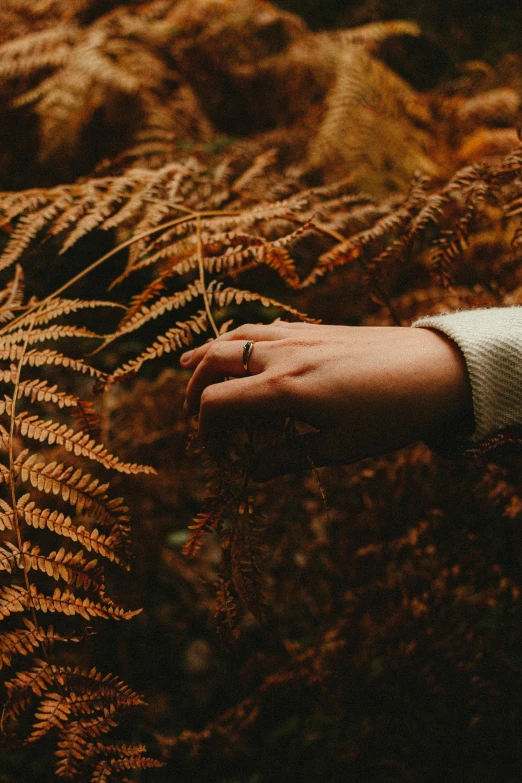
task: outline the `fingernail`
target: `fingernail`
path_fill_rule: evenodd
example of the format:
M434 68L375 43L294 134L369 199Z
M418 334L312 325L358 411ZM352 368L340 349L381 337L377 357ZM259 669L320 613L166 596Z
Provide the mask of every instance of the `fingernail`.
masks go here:
M185 352L181 355L179 360L181 364L185 364L188 363L193 353L193 350L188 350L190 351Z

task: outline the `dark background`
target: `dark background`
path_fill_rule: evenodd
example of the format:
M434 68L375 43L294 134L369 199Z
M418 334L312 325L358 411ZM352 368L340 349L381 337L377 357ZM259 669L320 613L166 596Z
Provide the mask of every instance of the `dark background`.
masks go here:
M331 27L349 27L359 24L395 18L414 20L420 24L427 34L442 46L453 60L457 60L479 57L493 62L502 52L517 50L522 44L522 3L504 0L494 3L469 0L437 0L420 0L416 3L409 0L368 0L364 3L339 0L279 0L278 5L303 17L313 30Z

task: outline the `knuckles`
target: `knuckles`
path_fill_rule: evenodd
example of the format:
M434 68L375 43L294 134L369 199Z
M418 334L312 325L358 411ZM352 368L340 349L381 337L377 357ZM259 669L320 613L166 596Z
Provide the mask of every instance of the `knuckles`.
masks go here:
M218 407L219 399L219 393L214 384L206 387L203 391L201 395L200 402L200 410L211 411Z
M226 350L226 346L223 342L215 341L210 344L203 359L205 364L210 363L211 364L223 356Z
M218 338L214 341L213 345L222 343L224 341L239 339L246 340L250 339L254 331L258 328L252 324L244 324L230 331Z
M269 393L284 394L289 392L291 387L291 377L286 370L271 370L273 371L265 373L263 381Z

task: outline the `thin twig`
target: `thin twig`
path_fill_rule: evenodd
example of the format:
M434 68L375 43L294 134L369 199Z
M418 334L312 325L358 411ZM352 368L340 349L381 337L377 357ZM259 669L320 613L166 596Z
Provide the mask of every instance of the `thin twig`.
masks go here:
M201 215L199 212L196 217L197 237L197 250L199 271L199 275L205 307L208 319L216 337L218 337L219 333L212 314L205 281L204 259L203 244L201 234Z

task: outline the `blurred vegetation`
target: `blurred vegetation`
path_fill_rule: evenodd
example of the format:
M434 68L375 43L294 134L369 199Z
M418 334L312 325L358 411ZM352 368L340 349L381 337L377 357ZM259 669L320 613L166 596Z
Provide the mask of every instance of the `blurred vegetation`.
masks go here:
M521 9L507 4L421 2L369 0L363 4L200 0L112 3L9 0L0 10L2 24L0 178L1 243L4 285L12 283L16 263L26 276L17 307L49 294L98 257L185 211L190 228L144 236L79 282L69 293L85 300L112 298L127 309L89 313L80 323L107 336L104 350L91 356L92 340L64 346L119 381L95 398L102 439L123 461L153 465L159 476L118 474L111 479L111 493L124 496L131 511L134 557L129 575L107 570L110 595L144 611L129 623L101 623L97 634L55 656L60 662L114 672L145 698L148 706L122 720L115 740L147 744L164 769L105 773L108 779L226 783L345 783L522 783L521 619L522 504L520 451L507 441L448 458L421 444L352 466L280 478L266 485L249 484L252 523L268 548L253 546L267 601L262 611L241 601L234 578L223 569L230 543L226 530L209 532L191 560L183 554L189 526L204 508L210 485L200 452L186 448L195 428L182 412L186 376L174 357L183 340L201 342L209 336L201 301L160 308L199 281L198 253L204 253L206 283L248 291L253 301L213 300L217 326L275 318L285 306L335 324L407 324L426 313L476 306L521 305L522 291L520 208L522 159L518 134L522 96ZM56 726L41 744L0 748L0 783L49 783L54 775ZM2 670L2 684L31 662L21 656ZM271 448L279 448L283 434L277 427L264 433ZM358 25L399 19L398 24L351 30ZM39 450L53 460L65 455L44 445ZM31 731L33 715L20 728ZM106 291L123 274L122 285Z
M477 58L493 63L505 52L519 50L522 42L521 28L522 10L518 5L505 0L494 3L489 0L457 0L450 4L437 0L421 0L413 5L405 0L367 0L363 3L346 0L325 0L320 3L313 0L279 0L277 5L303 17L312 28L317 30L334 27L350 27L376 21L394 19L409 19L418 23L427 34L436 41L455 62Z

